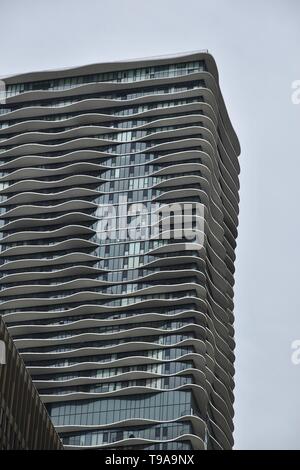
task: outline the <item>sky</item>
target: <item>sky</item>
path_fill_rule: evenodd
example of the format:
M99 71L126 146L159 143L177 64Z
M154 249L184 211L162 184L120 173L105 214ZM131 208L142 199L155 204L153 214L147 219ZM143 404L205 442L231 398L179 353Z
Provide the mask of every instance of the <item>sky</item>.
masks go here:
M231 120L241 143L240 218L236 267L235 306L236 330L235 449L300 449L300 365L291 363L292 342L300 339L299 252L300 138L300 105L292 102L292 83L300 78L300 0L148 0L0 0L0 76L39 69L66 67L97 62L207 49L214 55L219 70L221 87Z

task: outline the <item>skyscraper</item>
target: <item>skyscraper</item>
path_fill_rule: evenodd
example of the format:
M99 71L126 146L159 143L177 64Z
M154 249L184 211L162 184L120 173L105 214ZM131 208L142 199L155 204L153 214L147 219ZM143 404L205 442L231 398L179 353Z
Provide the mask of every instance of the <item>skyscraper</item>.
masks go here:
M207 51L172 56L89 65L68 69L28 73L5 78L6 100L0 108L2 270L0 310L66 448L229 449L233 446L234 329L233 305L234 265L238 218L239 144L229 119L219 86L218 74L214 58Z

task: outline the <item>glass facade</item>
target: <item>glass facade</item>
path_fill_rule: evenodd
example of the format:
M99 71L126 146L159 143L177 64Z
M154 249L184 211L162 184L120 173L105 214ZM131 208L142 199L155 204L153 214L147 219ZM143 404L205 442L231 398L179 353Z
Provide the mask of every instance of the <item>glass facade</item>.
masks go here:
M160 59L132 68L131 63L120 65L120 71L107 64L99 64L97 73L90 73L90 67L62 72L59 78L47 72L36 82L30 73L27 78L7 80L7 101L0 106L0 200L1 250L0 309L65 446L77 448L196 449L232 447L233 331L233 268L238 206L238 149L233 130L217 90L216 69L212 69L207 54L178 57L161 64ZM188 232L182 231L182 221L172 211L164 215L163 210L173 204L183 210L186 204L193 207ZM189 238L190 232L203 234L203 244L197 237ZM204 216L198 216L197 205L204 207Z
M132 419L138 419L158 421L169 421L187 415L193 414L191 392L176 391L170 392L166 392L148 395L147 393L141 396L130 395L129 397L117 399L117 398L80 401L75 400L71 404L62 402L58 405L54 404L49 405L49 412L54 424L58 426L77 425L92 425L101 423L106 424Z
M179 423L160 425L145 427L136 426L131 428L125 428L113 429L106 431L94 431L82 434L80 433L66 435L66 438L62 433L62 439L66 445L77 446L91 446L108 445L118 441L130 439L137 439L139 438L151 441L158 441L160 440L165 441L169 439L175 439L183 435L190 434L192 430L190 423L182 422ZM181 448L176 445L183 443L182 442L173 443L175 449ZM161 447L161 449L166 449L166 447ZM151 445L147 448L150 449Z

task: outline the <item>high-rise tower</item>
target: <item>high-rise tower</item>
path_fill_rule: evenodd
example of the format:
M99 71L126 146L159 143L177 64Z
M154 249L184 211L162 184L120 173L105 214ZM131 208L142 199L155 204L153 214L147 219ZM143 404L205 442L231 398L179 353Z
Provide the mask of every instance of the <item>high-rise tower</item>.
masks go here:
M1 214L1 301L0 310L65 445L71 447L169 449L228 449L232 447L234 350L233 309L234 262L238 220L239 144L229 119L220 90L215 60L206 51L163 57L88 65L70 69L35 72L4 78L7 101L0 106ZM161 210L173 204L180 209L192 205L190 230L184 232L176 214L162 215ZM200 216L194 206L205 208ZM163 226L164 220L169 222L169 230Z

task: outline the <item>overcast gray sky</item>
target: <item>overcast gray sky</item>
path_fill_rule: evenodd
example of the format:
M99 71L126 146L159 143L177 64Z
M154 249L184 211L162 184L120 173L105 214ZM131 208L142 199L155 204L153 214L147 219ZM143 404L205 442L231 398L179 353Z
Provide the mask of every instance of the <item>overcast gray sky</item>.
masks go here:
M300 337L299 262L299 207L300 105L291 104L291 85L294 80L300 80L300 0L48 0L0 0L0 76L37 69L71 66L93 62L204 49L208 49L215 57L219 70L222 90L231 119L241 142L241 190L240 221L236 269L236 359L235 449L300 449L300 367L291 363L291 342Z

